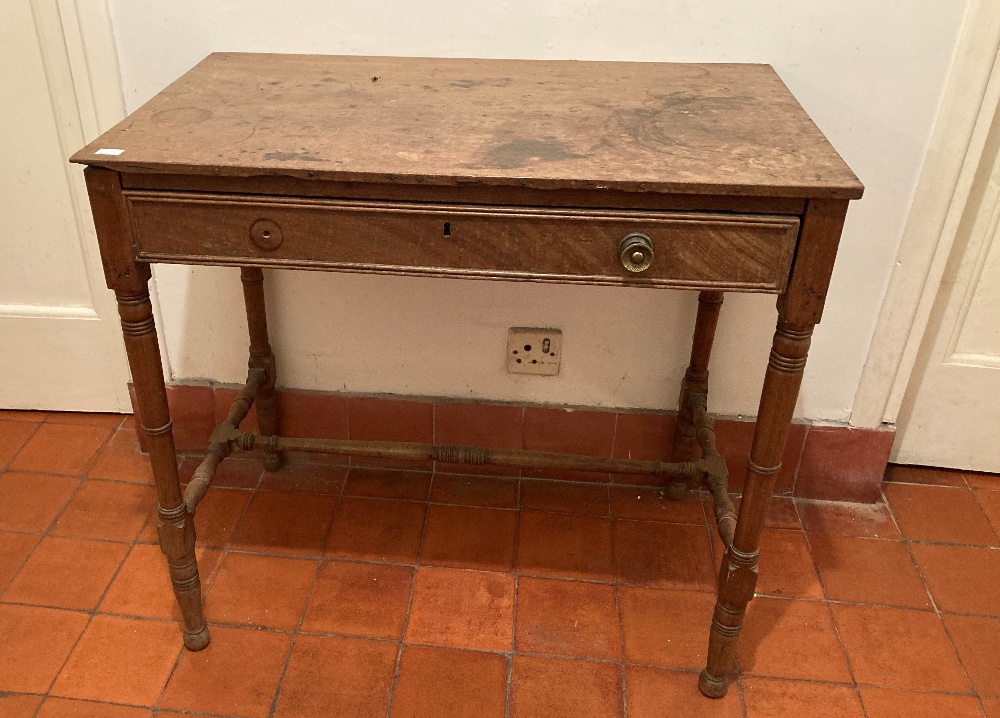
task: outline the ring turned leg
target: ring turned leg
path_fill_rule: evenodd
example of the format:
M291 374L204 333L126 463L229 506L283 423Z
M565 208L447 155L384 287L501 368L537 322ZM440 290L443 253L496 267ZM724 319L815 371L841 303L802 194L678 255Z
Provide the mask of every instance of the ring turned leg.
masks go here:
M275 358L269 343L263 285L263 274L261 269L256 267L242 267L241 272L250 340L249 355L249 367L263 369L267 372L267 379L258 390L254 403L256 409L258 425L262 436L275 436L279 434L277 406ZM263 467L269 471L276 471L282 465L282 456L280 452L268 452L263 455Z
M677 420L674 436L672 460L676 462L696 461L699 455L699 449L696 439L696 432L693 422L693 416L688 400L690 394L707 393L709 372L708 368L719 316L724 297L723 292L713 291L700 291L690 362L681 384ZM683 498L688 487L683 481L673 481L669 488L669 497L677 499Z
M718 580L718 597L711 628L707 666L700 676L699 687L704 695L715 698L724 696L728 687L727 675L733 667L737 639L742 627L746 606L753 596L758 573L759 544L769 499L772 494L806 361L813 324L796 325L779 321L774 338L764 384L749 463L748 475L742 499L733 544L725 552Z
M184 626L183 637L185 646L192 651L203 650L209 643L209 632L202 612L200 579L195 554L195 531L193 516L183 501L177 471L177 462L152 310L146 283L149 269L145 266L145 277L131 289L115 289L129 363L134 383L142 429L145 433L158 495L158 533L161 550L166 555L174 593L181 610Z
M149 265L135 262L132 240L119 173L107 169L88 167L84 172L107 284L116 294L124 341L135 389L141 430L145 433L157 492L158 531L161 549L167 559L174 592L182 614L184 643L189 650L201 650L209 644L209 632L202 613L200 582L195 554L195 530L192 516L183 502L177 469L177 461L148 284L151 275Z

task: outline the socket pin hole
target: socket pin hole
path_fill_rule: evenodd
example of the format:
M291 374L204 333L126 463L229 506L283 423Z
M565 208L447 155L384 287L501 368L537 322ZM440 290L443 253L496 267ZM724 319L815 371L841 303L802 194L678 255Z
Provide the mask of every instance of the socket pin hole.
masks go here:
M538 363L537 360L531 360L532 365L533 364L537 364Z
M556 356L554 352L552 352L551 351L550 356L554 357Z
M514 349L512 353L516 355L517 353L518 355L518 350Z
M443 226L443 236L451 236L451 227L450 222L445 222Z
M522 361L519 357L517 360L516 358L516 363L522 363Z
M526 352L530 352L532 347L530 346L532 345L524 345L524 349Z

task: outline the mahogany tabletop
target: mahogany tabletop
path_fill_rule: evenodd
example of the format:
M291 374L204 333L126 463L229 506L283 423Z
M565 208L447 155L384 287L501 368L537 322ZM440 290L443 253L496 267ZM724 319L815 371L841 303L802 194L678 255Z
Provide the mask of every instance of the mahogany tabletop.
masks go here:
M741 196L858 199L863 186L769 65L548 61L213 53L70 160L127 172L236 176L282 175L349 182L449 185L518 185L544 189L569 188Z

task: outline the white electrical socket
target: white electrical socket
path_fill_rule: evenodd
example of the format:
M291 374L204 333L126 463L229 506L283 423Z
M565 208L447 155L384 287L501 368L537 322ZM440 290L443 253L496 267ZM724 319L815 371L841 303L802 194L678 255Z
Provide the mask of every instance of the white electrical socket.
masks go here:
M561 358L562 333L560 329L512 327L508 332L507 355L507 372L514 373L540 375L558 375Z

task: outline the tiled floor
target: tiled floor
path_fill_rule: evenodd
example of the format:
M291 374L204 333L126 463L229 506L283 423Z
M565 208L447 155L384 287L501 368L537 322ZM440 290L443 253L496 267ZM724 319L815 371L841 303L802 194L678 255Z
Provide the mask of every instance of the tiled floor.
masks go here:
M200 563L213 642L204 653L184 653L151 512L154 495L147 461L136 452L133 423L115 416L0 412L0 716L7 718L177 718L182 715L305 718L313 716L574 718L698 716L923 717L1000 717L1000 477L940 471L895 468L884 492L887 503L868 506L777 499L764 537L760 580L740 646L741 678L722 702L699 696L696 674L704 662L719 545L706 521L704 495L672 504L655 490L364 468L298 461L281 473L265 476L252 460L227 460L197 515ZM197 461L186 457L180 467L189 476Z

